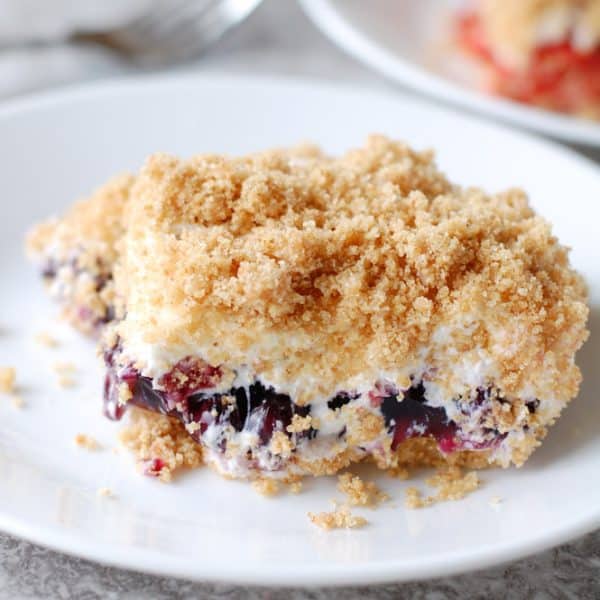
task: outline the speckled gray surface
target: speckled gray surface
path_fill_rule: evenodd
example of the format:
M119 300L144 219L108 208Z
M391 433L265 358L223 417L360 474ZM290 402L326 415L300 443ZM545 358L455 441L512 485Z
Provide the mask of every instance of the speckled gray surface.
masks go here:
M0 534L0 599L57 598L76 598L82 600L124 598L157 598L288 599L355 598L383 600L401 598L440 600L447 598L522 598L535 599L556 598L591 599L600 598L600 531L572 543L516 563L476 573L426 582L372 587L304 590L245 588L221 584L200 584L124 571L73 558ZM302 14L293 0L266 0L256 13L238 29L232 32L192 67L199 70L297 75L355 82L357 86L392 87L379 77L350 60L319 34ZM6 66L25 65L30 76L20 79L10 88L0 86L0 94L15 94L68 81L130 72L130 68L92 48L82 50L64 46L44 51L33 49L0 53L0 78ZM600 160L598 152L586 152L592 158Z

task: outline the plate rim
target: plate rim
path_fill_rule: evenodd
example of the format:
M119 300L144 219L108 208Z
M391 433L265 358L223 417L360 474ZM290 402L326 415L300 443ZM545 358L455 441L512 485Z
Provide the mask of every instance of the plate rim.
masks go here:
M289 569L269 572L267 579L263 576L265 572L257 570L254 564L238 567L232 573L225 560L220 570L211 569L200 572L194 568L189 560L183 560L146 549L116 548L107 543L88 542L76 535L55 531L48 527L39 528L16 522L0 512L0 531L18 538L67 555L71 557L88 560L102 565L156 576L171 577L203 583L216 583L270 587L282 586L300 588L357 586L413 582L465 574L488 568L496 568L547 550L582 536L600 525L600 517L596 516L574 528L564 527L542 541L538 539L522 545L516 554L512 545L491 546L476 554L469 555L461 561L450 562L442 556L432 563L415 561L402 563L411 567L398 570L398 561L380 561L373 564L362 565L360 571L343 564L328 565L315 572L314 566L290 565Z
M305 587L359 585L412 581L453 575L496 566L523 558L571 540L600 527L600 509L581 518L567 521L549 533L543 532L516 546L512 544L494 545L478 549L476 553L464 553L451 561L445 556L430 562L398 560L380 561L364 565L359 571L344 564L322 564L318 571L311 566L288 564L288 569L279 569L275 572L256 570L255 565L237 567L233 573L225 562L219 571L212 562L209 570L200 568L188 558L171 557L156 551L140 548L116 548L107 543L87 540L51 527L33 525L0 509L0 530L12 535L66 554L123 569L206 582L221 582L267 586L301 586ZM199 74L189 72L183 73L118 78L73 85L0 103L0 123L19 115L41 111L61 103L91 99L102 93L111 94L176 83L185 85L242 86L268 86L274 89L300 89L338 94L342 92L357 97L369 96L398 101L421 109L444 113L457 112L464 119L511 137L516 143L525 142L549 150L600 177L597 164L573 150L552 141L443 106L436 106L398 92L372 89L358 90L348 83L325 83L315 79L269 76Z
M388 79L406 86L410 90L423 94L440 102L474 112L483 117L498 119L506 124L523 128L571 143L576 143L595 148L600 147L600 125L526 106L504 99L491 97L429 72L401 58L378 43L372 38L352 26L335 8L336 0L298 0L306 13L321 32L353 58L380 73Z

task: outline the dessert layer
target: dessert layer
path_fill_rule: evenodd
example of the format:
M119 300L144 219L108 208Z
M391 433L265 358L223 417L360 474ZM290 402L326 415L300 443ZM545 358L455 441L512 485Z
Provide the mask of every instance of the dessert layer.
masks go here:
M407 389L399 389L387 381L375 381L367 391L341 390L334 396L299 405L288 395L266 385L257 378L247 379L247 373L228 373L225 368L212 366L199 358L187 357L158 379L144 376L132 366L119 367L121 348L117 346L104 354L108 370L105 387L105 412L111 418L120 419L127 406L133 405L177 419L184 425L189 435L201 445L204 460L228 476L236 477L321 475L335 472L351 462L371 458L382 468L395 467L403 442L415 438L429 439L437 449L438 458L450 461L465 451L481 454L480 462L506 466L511 462L522 464L546 432L542 424L549 421L549 409L537 400L507 399L492 385L473 387L465 381L463 395L441 398L435 383L435 373L424 371L409 380ZM405 456L402 464L409 464L410 458ZM416 464L421 464L421 459L414 457Z

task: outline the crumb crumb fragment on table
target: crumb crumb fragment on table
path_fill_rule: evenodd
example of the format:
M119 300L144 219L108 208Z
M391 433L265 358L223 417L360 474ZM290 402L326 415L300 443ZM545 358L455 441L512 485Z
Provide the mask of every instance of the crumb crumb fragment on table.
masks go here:
M480 481L476 472L470 472L463 475L460 468L452 466L439 469L436 474L426 480L427 484L437 489L437 492L433 495L425 496L415 487L408 487L405 493L405 507L412 509L421 508L433 505L438 502L459 500L477 489L480 485Z
M311 522L322 529L326 530L339 529L343 528L348 529L361 528L369 522L364 517L353 514L347 505L341 505L336 507L333 511L316 513L309 512L308 516Z
M0 367L0 392L7 393L11 393L15 390L16 374L16 369L13 367Z
M344 473L338 476L338 490L345 494L350 505L355 506L364 506L375 507L381 503L389 499L389 495L379 489L377 485L373 482L365 482L358 476L351 473Z
M97 491L97 495L100 497L114 498L114 494L112 490L110 488L106 487L99 487Z
M90 436L85 434L80 433L75 436L74 441L77 446L89 450L97 450L100 448L100 444L94 438Z
M56 348L59 344L58 340L48 333L43 331L38 333L34 337L34 341L38 344L45 347L50 348Z
M269 497L277 495L279 492L279 484L276 480L272 479L264 478L260 478L253 481L252 484L253 489L262 495Z

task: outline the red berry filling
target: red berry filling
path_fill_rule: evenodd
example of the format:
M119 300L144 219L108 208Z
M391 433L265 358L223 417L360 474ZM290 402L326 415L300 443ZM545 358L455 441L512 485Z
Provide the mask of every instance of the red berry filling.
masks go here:
M461 16L458 22L458 38L461 45L471 54L488 66L492 75L489 85L489 91L521 102L543 106L563 112L577 113L600 105L600 49L585 53L578 51L568 41L557 44L541 46L534 50L525 69L510 69L500 62L489 47L486 32L478 16L472 12Z

